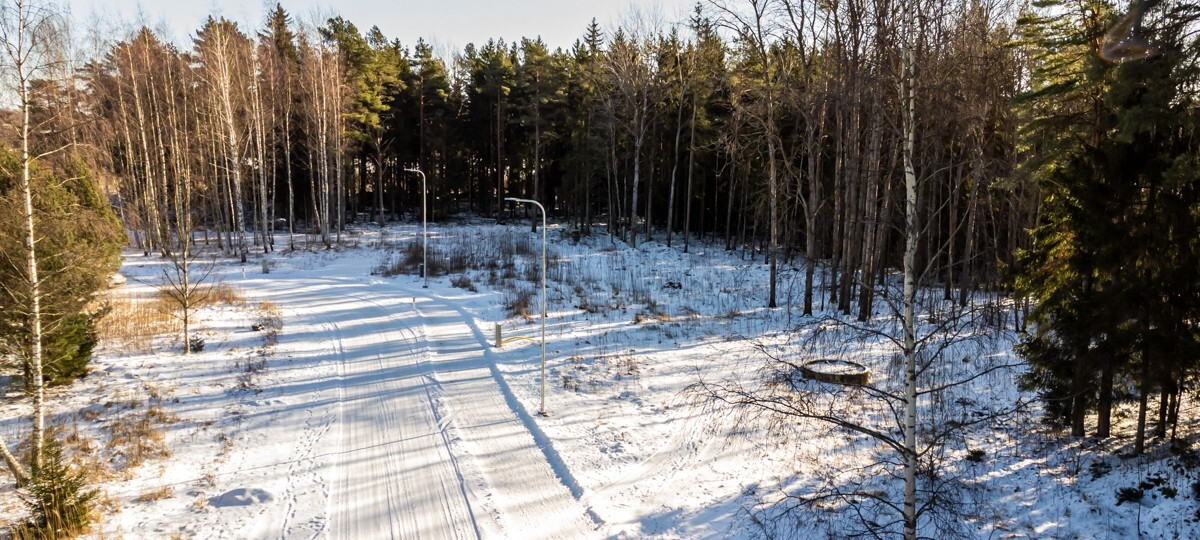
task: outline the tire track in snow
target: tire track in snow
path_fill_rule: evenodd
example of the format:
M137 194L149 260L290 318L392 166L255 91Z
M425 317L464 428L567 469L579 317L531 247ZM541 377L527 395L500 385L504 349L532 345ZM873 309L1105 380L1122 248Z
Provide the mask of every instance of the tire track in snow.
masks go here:
M280 517L266 516L279 537L400 538L476 538L480 536L463 488L459 468L448 445L428 379L429 364L418 336L387 306L366 296L368 285L359 280L323 277L297 277L276 285L264 283L279 303L300 320L298 335L288 335L305 366L282 382L297 391L333 394L317 404L300 400L293 414L305 414L304 420L286 420L301 427L289 454L295 457L288 468L284 500L270 505ZM316 512L300 498L320 491L323 511ZM252 522L232 529L249 535ZM313 422L313 409L319 409L317 421ZM319 350L310 346L321 342Z
M325 280L340 298L352 300L338 325L347 353L343 355L342 412L339 423L343 430L343 450L339 455L340 478L333 496L331 519L335 528L333 536L345 538L469 538L478 536L451 453L441 438L422 372L428 370L412 338L406 338L395 325L396 318L386 307L353 292L365 284L347 280Z
M295 338L312 343L323 338L331 341L323 351L304 351L337 370L336 380L317 386L336 397L332 425L324 435L313 434L311 478L290 478L288 516L274 525L288 524L279 534L347 538L465 538L480 537L539 538L586 538L599 536L596 515L578 501L584 492L548 439L505 382L479 328L462 309L440 297L422 298L420 313L407 307L411 292L399 292L394 281L322 276L297 276L268 289L294 312L307 316L310 335ZM305 483L325 481L325 516L296 515L297 496L311 491ZM297 455L303 456L302 444L296 444Z
M430 348L423 332L419 333L401 320L402 316L394 313L378 302L354 293L348 293L348 296L369 304L386 313L389 320L396 323L395 329L399 333L408 335L410 346L415 353L419 352L417 363L425 367L427 371L421 375L429 408L435 421L436 432L440 436L457 479L459 492L467 503L466 507L476 538L482 537L459 460L455 454L450 434L451 423L442 410L441 388L433 372L429 370L429 356Z
M421 310L424 331L430 343L440 350L438 364L461 364L460 369L435 369L458 422L458 430L468 445L478 450L474 454L509 531L523 538L575 538L597 536L598 516L579 501L584 492L550 441L512 391L498 369L486 338L467 312L446 299L422 290L431 309L428 314ZM411 291L397 284L398 288L412 295ZM464 326L468 331L455 330Z

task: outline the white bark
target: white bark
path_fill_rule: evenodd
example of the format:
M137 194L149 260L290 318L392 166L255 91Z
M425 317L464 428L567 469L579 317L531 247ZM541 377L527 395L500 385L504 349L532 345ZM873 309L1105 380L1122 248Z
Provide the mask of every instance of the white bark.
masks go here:
M23 200L22 216L25 230L23 245L30 320L29 357L33 405L32 416L33 430L31 434L32 460L32 472L36 475L42 464L45 430L45 398L41 288L36 247L37 230L34 212L31 181L31 167L34 159L31 155L31 82L48 69L51 43L60 33L54 26L54 15L41 6L32 6L23 0L4 5L3 21L0 25L0 38L4 49L5 77L10 80L20 108L19 124L15 126L21 150L21 174L18 188ZM10 462L9 465L20 482L22 472ZM3 454L6 463L12 458L5 446Z
M283 123L286 183L288 192L288 226L289 250L294 251L295 247L294 233L295 209L294 191L292 175L292 166L290 128L291 100L290 78L285 77L285 102L283 116Z
M233 226L236 234L236 245L241 262L247 262L247 249L245 234L245 215L243 199L241 157L239 135L240 130L234 100L235 84L234 77L235 64L233 37L224 21L212 27L213 32L207 38L212 49L210 56L206 59L209 80L220 124L224 131L221 135L225 144L224 153L224 163L232 183L231 196L234 214Z
M142 186L143 202L149 246L147 252L163 248L166 239L161 234L161 220L159 214L159 199L154 178L155 174L150 156L151 149L146 134L148 124L141 97L141 87L138 81L139 70L133 58L133 51L134 45L132 41L125 50L130 69L131 93L133 98L135 118L137 125L138 140L141 150Z
M667 247L671 247L673 235L676 182L679 159L679 149L682 130L682 115L686 92L681 65L681 61L677 57L676 62L676 71L680 81L679 101L676 118L676 127L672 165L668 194L668 205L666 239Z
M914 166L915 120L913 58L911 49L906 46L902 54L901 81L902 114L904 135L903 154L906 202L905 219L905 249L903 259L903 318L905 373L904 444L903 468L904 478L904 499L903 504L904 536L906 540L917 540L916 494L917 448L916 437L917 393L915 315L916 278L915 259L918 243L917 208L917 183ZM908 25L911 31L911 6Z
M28 474L8 449L6 441L0 438L0 455L15 478L18 487L25 485L29 480Z
M269 230L268 184L264 111L265 106L260 88L261 80L255 77L251 85L252 95L252 110L255 146L257 163L260 210L260 232L263 244L263 253L265 254L271 251L271 241ZM260 59L255 55L255 66L261 66Z
M639 26L634 28L627 42L609 52L606 66L617 91L617 103L613 104L612 113L615 121L619 111L629 114L628 121L623 123L633 142L633 167L630 191L629 221L631 246L636 248L638 230L638 198L641 180L641 155L651 120L650 116L652 111L650 95L656 74L651 52L655 35L652 31Z

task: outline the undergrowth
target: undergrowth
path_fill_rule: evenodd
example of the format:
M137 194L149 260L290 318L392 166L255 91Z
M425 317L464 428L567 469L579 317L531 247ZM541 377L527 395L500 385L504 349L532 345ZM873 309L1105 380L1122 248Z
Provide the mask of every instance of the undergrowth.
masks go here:
M83 471L70 463L64 455L61 441L51 435L45 441L42 467L33 472L33 479L26 489L25 502L32 515L28 521L13 528L12 537L19 540L70 538L86 531L91 524L92 516L91 507L98 494L96 490L87 488L88 480Z

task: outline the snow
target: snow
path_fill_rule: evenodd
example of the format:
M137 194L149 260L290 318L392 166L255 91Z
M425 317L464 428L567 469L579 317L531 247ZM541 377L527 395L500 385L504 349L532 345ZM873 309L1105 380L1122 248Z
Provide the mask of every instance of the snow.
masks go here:
M631 249L601 233L574 243L562 227L552 226L547 329L546 416L541 416L540 240L527 226L463 221L430 227L430 256L466 272L431 276L427 290L415 275L380 276L376 270L402 260L405 247L422 233L417 225L351 231L343 249L267 254L271 271L222 259L209 278L237 291L243 300L204 308L195 326L207 344L202 352L182 356L177 332L167 330L148 347L102 342L91 374L70 387L51 389L54 417L103 490L101 519L91 537L286 538L677 538L840 537L864 526L844 499L798 508L788 496L853 485L894 497L899 487L876 442L812 420L785 422L703 400L702 383L774 384L763 368L768 355L798 364L819 358L847 357L870 368L872 381L898 379L888 317L857 335L829 309L815 319L800 316L803 267L782 267L780 309L765 310L766 266L752 255L693 240L690 253L652 241ZM1192 485L1200 478L1200 460L1188 448L1174 453L1162 443L1147 458L1117 459L1129 440L1071 440L1041 425L1036 405L973 425L945 444L944 474L957 480L967 535L983 538L1092 538L1136 536L1198 538ZM962 390L957 399L938 405L940 417L969 421L1032 398L1015 387L1019 367L999 369ZM1011 331L950 347L942 374L949 379L979 366L1016 364ZM128 252L114 293L149 298L162 267L160 259ZM890 412L853 390L839 387L828 398L851 413L886 426ZM0 407L0 430L10 442L27 432L27 407L12 388ZM141 420L163 435L161 447L110 444L111 434ZM277 339L253 328L268 309L277 309L282 323ZM1116 490L1146 484L1142 501L1118 503ZM0 496L0 519L19 519L19 500ZM527 336L495 348L493 328L499 322L506 337ZM505 309L525 294L528 318ZM1183 416L1193 423L1196 416L1185 400Z

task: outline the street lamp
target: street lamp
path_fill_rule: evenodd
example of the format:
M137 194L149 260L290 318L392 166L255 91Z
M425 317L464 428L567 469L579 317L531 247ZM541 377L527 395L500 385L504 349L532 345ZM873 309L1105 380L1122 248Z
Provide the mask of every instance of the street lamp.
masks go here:
M427 263L427 218L426 203L427 195L425 174L421 170L406 168L405 171L419 173L422 179L422 208L423 230L422 252L423 260L422 266L424 281L423 288L428 288L428 283L429 267Z
M541 401L539 415L548 416L545 405L546 383L546 327L547 305L546 285L547 267L547 243L546 210L540 203L534 200L508 197L504 200L520 203L527 203L535 205L541 210L543 219L543 242L542 275L541 344Z

